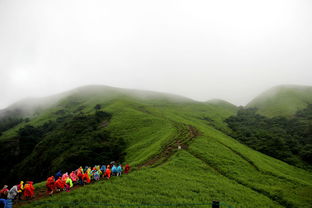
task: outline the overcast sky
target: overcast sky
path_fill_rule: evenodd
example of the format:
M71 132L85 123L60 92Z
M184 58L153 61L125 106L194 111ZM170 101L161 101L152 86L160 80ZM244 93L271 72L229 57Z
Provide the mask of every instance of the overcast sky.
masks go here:
M100 84L118 87L152 90L178 94L202 101L214 98L221 98L238 105L243 105L263 91L273 86L283 84L293 84L312 85L312 0L306 0L213 0L175 0L159 0L155 1L141 0L97 0L71 0L0 0L0 109L16 101L29 96L45 96L65 91L79 86L91 84Z

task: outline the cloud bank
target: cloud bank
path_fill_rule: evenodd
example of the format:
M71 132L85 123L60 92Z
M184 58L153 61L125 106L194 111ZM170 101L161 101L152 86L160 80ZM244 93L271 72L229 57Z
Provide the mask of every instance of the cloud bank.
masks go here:
M45 96L89 84L101 84L119 87L152 90L178 94L202 101L214 98L221 98L238 105L243 105L264 90L276 85L285 84L295 84L312 85L312 12L312 2L308 0L273 0L253 1L243 0L233 1L229 0L211 1L199 0L195 1L173 0L146 1L142 0L127 1L123 0L116 1L94 0L87 1L75 0L57 0L53 1L41 0L1 0L0 8L0 109L22 98L32 96Z

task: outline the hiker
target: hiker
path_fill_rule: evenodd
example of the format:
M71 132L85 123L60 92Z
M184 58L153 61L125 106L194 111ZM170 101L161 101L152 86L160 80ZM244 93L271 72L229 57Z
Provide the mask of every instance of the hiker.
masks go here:
M5 186L0 190L0 198L7 199L7 197L9 190L7 185L3 185Z
M90 167L89 167L86 172L88 175L90 181L91 181L92 176L91 169ZM89 182L89 183L90 183L90 182Z
M14 200L18 194L18 185L14 185L9 191L7 197L9 199Z
M81 170L79 168L77 172L78 181L79 185L84 185L83 178L83 174Z
M18 192L18 199L21 200L21 196L23 195L24 186L24 182L22 180L18 186L17 184Z
M55 181L54 176L52 176L48 178L46 182L47 192L50 196L53 194L55 187Z
M77 170L77 175L80 173L84 174L83 168L80 166Z
M61 180L61 177L59 177L55 182L55 187L58 192L60 192L60 191L65 189L65 182Z
M113 176L116 176L117 174L117 169L115 165L114 164L111 170Z
M78 178L75 172L76 171L72 171L70 174L70 178L71 178L73 183L76 183L78 180Z
M102 174L103 179L105 174L106 168L106 166L104 165L102 165L100 169Z
M62 173L60 169L55 175L55 179L59 179L57 178L62 177Z
M68 177L65 182L66 192L69 192L71 190L69 189L73 187L73 183L71 178Z
M76 174L78 178L79 173L80 174L84 174L83 168L81 167L79 169L78 167Z
M126 174L128 174L130 170L130 166L127 164L126 164L124 172Z
M117 168L117 176L121 176L122 172L122 167L120 163Z
M67 179L69 177L67 172L63 174L62 177L62 181L64 181L64 183Z
M111 174L110 166L108 165L104 174L104 178L105 176L108 180L109 178L110 180Z
M98 181L100 178L100 174L98 170L95 170L93 174L93 176L94 180Z
M24 187L23 196L24 194L25 199L29 199L33 198L33 197L35 193L34 191L35 189L33 185L33 183L34 182L30 181L26 183Z
M83 183L88 183L88 185L91 181L91 179L90 179L88 171L84 174L83 175L82 177Z
M95 180L94 176L96 171L95 167L94 166L91 172L90 171L91 176L90 179L93 180L94 179Z
M100 177L102 174L102 172L100 168L100 165L98 165L95 167L99 174Z

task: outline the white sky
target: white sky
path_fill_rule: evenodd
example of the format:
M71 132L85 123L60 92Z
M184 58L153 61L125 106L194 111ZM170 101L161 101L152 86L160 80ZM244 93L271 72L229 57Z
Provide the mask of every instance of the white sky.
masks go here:
M244 105L261 92L273 86L281 84L293 84L312 85L312 0L306 0L213 0L175 0L159 0L155 1L141 0L97 0L71 0L0 0L0 109L22 98L32 96L45 96L64 91L87 84L100 84L118 87L142 89L180 94L198 100L206 100L214 98L221 98L238 105Z

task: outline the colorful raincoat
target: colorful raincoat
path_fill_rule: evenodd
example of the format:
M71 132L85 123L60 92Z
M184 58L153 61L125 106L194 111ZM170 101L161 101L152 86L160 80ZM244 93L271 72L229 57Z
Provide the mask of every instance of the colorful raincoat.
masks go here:
M55 181L55 187L58 189L64 189L65 187L65 182L60 179L62 178L59 178L59 179Z
M106 169L106 166L104 165L102 165L100 169L102 172L103 173L105 173Z
M7 198L9 199L13 199L17 196L18 192L18 185L13 186L10 190L9 190Z
M122 173L122 166L120 164L117 168L117 173Z
M59 179L57 178L62 177L62 175L61 171L58 171L55 175L55 179Z
M93 173L94 180L98 181L100 178L100 174L98 170L94 170L96 171Z
M24 197L28 198L32 198L34 196L35 192L34 193L35 189L33 185L33 182L27 182L29 183L25 184L23 193Z
M55 189L55 181L54 176L52 176L48 178L46 182L47 192L50 193Z
M24 188L24 183L22 180L18 186L17 184L18 191L19 193L23 192Z
M113 175L117 173L117 169L115 165L114 164L111 171L113 174Z
M62 175L62 179L64 182L68 179L66 178L69 178L68 173L67 172Z
M127 164L126 164L124 172L126 174L128 174L130 170L130 166Z
M76 175L74 171L73 170L70 174L70 177L74 183L75 182L78 181L78 176Z
M0 198L2 198L6 199L7 197L7 193L8 195L9 189L7 187L9 186L5 185L3 188L3 189L0 190Z
M90 177L89 176L88 172L84 173L86 174L83 174L83 178L82 176L83 182L90 183L91 181Z
M71 178L67 178L66 181L66 185L67 183L70 187L71 189L73 186L73 182Z
M108 167L105 172L104 177L107 177L109 179L111 176L111 171Z

